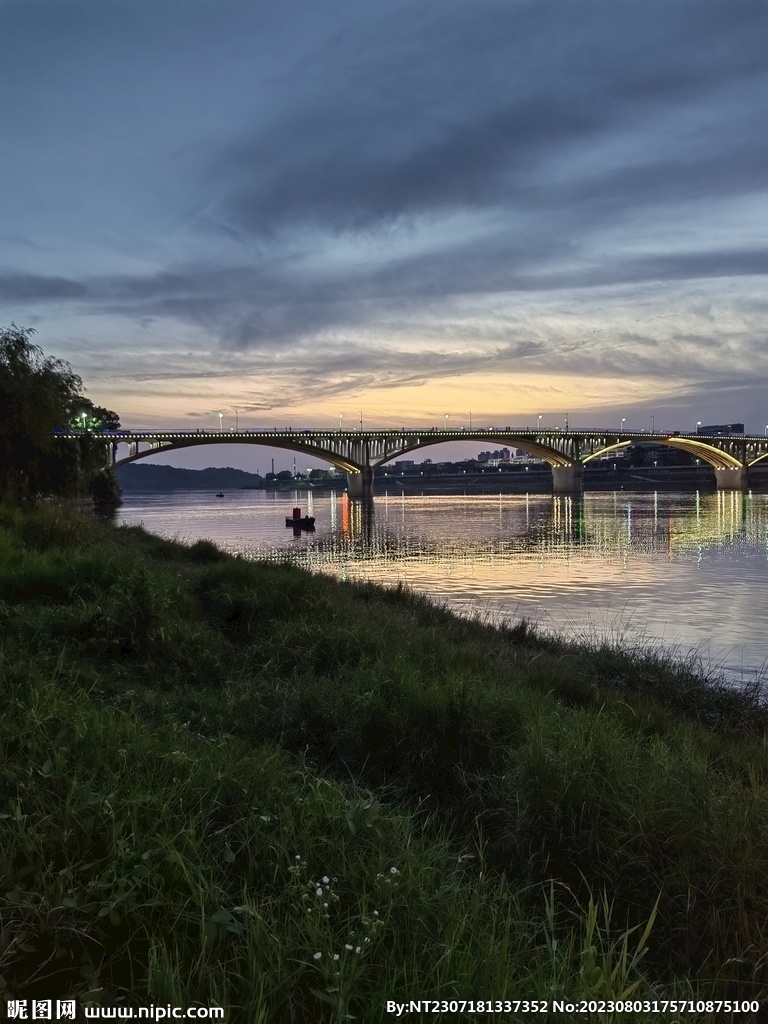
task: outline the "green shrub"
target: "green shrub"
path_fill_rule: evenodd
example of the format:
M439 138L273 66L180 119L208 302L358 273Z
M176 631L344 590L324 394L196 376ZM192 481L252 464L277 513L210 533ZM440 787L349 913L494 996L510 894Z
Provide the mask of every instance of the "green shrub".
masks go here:
M765 708L758 692L738 694L650 653L638 656L539 638L530 628L501 629L456 618L411 594L348 586L292 568L231 558L206 541L189 548L52 507L0 511L0 743L4 762L0 778L0 904L5 940L0 969L9 998L66 991L95 1001L222 1002L233 1018L264 1021L383 1020L386 999L414 993L435 998L608 996L630 991L657 997L678 993L765 998L768 904L768 763Z

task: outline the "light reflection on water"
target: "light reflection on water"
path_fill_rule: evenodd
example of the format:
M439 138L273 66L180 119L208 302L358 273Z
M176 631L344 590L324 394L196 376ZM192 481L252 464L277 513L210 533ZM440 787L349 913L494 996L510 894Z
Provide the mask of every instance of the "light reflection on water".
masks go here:
M155 533L188 541L207 536L229 550L253 557L290 558L305 567L345 579L370 580L390 585L401 582L462 612L509 618L525 617L572 636L621 636L627 645L660 641L685 653L697 649L706 664L723 667L732 677L747 677L768 659L768 641L763 632L764 610L768 604L768 495L725 492L708 494L588 493L581 499L540 495L463 496L382 496L370 510L340 494L316 496L236 490L221 499L202 492L127 496L118 518L125 523L142 523ZM295 503L316 517L316 532L297 535L283 524Z

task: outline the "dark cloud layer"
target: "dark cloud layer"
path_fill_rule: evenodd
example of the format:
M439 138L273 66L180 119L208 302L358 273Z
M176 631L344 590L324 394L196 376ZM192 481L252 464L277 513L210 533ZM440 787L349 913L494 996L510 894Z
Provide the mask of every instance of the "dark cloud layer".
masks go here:
M586 213L578 204L622 212L638 203L678 201L696 194L716 195L761 185L768 141L758 127L766 112L764 55L768 47L768 18L764 7L679 4L505 3L406 7L355 37L343 32L327 46L281 115L227 154L219 173L234 180L227 207L236 225L255 232L280 231L288 224L313 223L336 231L363 229L393 219L452 209L526 207L561 215L565 208L580 221ZM599 165L601 146L632 132L635 161L617 168ZM595 170L551 179L549 160L595 150ZM671 114L687 123L666 123Z

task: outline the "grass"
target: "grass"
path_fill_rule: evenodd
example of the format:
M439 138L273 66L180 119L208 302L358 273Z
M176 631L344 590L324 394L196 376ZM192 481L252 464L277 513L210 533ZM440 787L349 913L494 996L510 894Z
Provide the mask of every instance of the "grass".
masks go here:
M0 723L1 981L4 997L77 998L100 1005L221 1004L232 1021L386 1021L386 999L653 998L765 999L768 994L768 713L758 688L742 694L701 680L692 669L610 647L580 647L537 635L524 624L508 629L462 620L406 592L343 584L289 566L231 558L206 541L187 547L58 508L0 509L0 682L5 713Z

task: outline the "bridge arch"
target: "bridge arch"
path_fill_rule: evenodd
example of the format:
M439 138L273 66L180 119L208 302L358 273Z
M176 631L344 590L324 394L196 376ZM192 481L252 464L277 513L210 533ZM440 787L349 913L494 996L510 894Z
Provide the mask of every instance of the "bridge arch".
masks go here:
M658 443L683 451L701 459L717 470L728 469L739 470L743 469L743 463L737 458L726 451L704 442L688 438L672 436L659 439Z
M625 440L606 446L595 451L582 458L582 463L585 464L611 452L624 449L633 444L631 440Z
M656 444L683 451L709 464L713 469L718 489L745 489L748 479L748 468L744 461L728 450L728 438L724 437L722 448L695 437L688 437L676 435L663 435L645 438L635 438L620 440L595 451L583 458L582 462L587 463L600 456L636 444ZM743 450L740 455L746 455Z
M393 453L371 462L372 468L378 468L415 451L441 444L469 441L490 442L513 446L556 467L568 467L573 463L574 459L556 449L525 436L518 436L506 433L502 439L494 435L489 437L487 433L466 431L459 436L446 437L427 435Z
M162 443L144 442L150 444L150 448L142 451L137 449L141 439L132 441L128 438L121 439L118 444L126 443L135 444L137 451L125 457L113 461L112 465L116 468L153 455L194 447L227 444L246 444L263 447L272 447L308 455L326 461L344 471L354 473L361 469L356 464L333 452L304 444L298 438L294 441L279 436L257 435L251 438L239 435L228 438L202 436Z
M672 436L649 439L632 439L620 441L597 450L582 458L582 462L585 464L608 453L629 447L638 444L656 444L684 451L706 462L715 469L732 469L739 470L743 468L741 461L729 453L704 442L692 439ZM767 457L767 453L760 458Z

